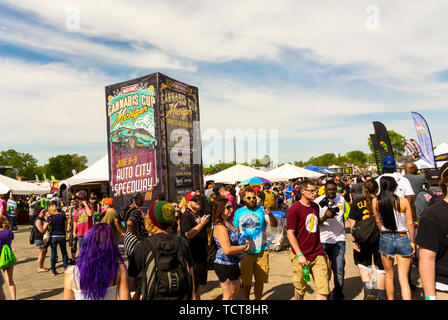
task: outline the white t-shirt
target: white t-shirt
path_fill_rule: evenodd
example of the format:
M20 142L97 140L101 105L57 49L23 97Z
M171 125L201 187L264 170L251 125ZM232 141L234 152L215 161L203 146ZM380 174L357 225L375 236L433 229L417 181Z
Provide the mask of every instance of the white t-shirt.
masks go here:
M381 177L386 176L390 176L394 178L396 180L397 184L397 188L395 192L395 194L399 197L403 197L411 195L413 196L414 192L410 183L408 179L397 172L393 172L395 173L386 173L380 176L375 179L379 186ZM380 187L377 194L377 196L380 192Z
M237 205L239 204L241 200L240 198L239 191L242 189L238 186L235 187L236 197L236 201Z
M346 211L345 200L343 196L337 194L334 200L335 204L339 207L339 211L334 218L329 219L319 226L320 230L320 239L322 243L334 244L335 243L346 240L345 226L344 221L344 214ZM322 207L318 206L320 207L319 217L323 217L328 207ZM326 195L322 195L313 201L318 204Z

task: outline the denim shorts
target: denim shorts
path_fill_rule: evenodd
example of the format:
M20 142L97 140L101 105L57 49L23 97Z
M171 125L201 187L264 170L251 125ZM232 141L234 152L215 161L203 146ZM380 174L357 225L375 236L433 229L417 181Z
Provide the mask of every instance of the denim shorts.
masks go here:
M406 234L394 233L383 233L383 231L380 235L379 248L380 253L389 256L393 257L397 254L403 257L411 257L413 253L412 252L412 247L409 238Z
M37 248L43 248L44 246L44 242L41 240L35 240L34 243Z

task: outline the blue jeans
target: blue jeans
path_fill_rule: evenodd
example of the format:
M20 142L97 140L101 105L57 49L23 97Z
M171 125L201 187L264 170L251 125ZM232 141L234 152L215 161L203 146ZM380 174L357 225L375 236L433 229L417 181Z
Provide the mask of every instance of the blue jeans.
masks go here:
M334 290L333 295L335 299L342 299L343 294L343 290L345 271L345 256L346 246L345 241L341 241L333 244L326 243L322 243L325 252L328 256L330 260L333 273L334 277Z
M13 216L9 215L8 218L10 226L10 230L12 231L13 230L17 230L16 216Z
M84 236L79 236L77 237L78 239L79 251L81 251L82 245L83 240Z
M66 248L66 241L65 237L52 237L51 240L51 269L54 273L56 270L56 266L57 246L59 245L61 252L63 260L63 264L64 268L68 268L68 256Z

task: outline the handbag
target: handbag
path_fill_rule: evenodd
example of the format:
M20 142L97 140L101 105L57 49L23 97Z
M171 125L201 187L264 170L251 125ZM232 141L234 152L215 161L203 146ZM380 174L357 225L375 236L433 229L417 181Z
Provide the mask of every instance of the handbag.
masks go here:
M12 250L7 244L3 245L0 257L0 269L8 268L9 267L13 265L17 262L17 259L14 254Z
M29 239L30 245L33 245L35 241L34 234L34 226L31 230L30 234L30 238Z
M45 243L49 241L51 237L51 234L49 230L47 230L44 235L43 238L43 242L45 242Z
M380 233L376 225L375 219L373 216L366 219L356 222L352 230L352 235L358 242L362 243L371 244L378 240Z

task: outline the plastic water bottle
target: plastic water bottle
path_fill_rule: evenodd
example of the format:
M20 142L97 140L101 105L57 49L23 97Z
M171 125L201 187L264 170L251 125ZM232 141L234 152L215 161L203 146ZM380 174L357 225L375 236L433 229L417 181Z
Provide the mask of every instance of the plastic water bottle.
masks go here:
M309 282L310 280L310 271L308 266L304 266L302 267L304 275L304 280L305 282Z
M367 285L368 289L378 289L378 279L379 269L374 265L372 265L368 267L369 279Z

